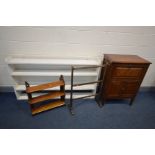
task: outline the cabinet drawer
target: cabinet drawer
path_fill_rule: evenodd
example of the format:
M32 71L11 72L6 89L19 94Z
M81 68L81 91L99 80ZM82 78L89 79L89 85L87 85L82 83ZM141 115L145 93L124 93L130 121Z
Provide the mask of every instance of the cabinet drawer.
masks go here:
M139 78L141 75L143 71L143 68L138 67L140 68L136 67L138 68L124 67L114 67L112 72L112 76L115 77L135 77Z

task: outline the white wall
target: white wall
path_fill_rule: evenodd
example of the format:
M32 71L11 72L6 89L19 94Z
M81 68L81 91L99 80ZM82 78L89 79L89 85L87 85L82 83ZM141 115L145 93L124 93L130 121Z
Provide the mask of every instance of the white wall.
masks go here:
M155 27L75 27L0 27L0 86L11 86L11 80L8 73L6 65L4 61L5 57L9 56L28 57L51 57L53 58L58 57L62 58L79 57L100 57L103 53L128 54L135 54L143 57L149 60L153 63L149 69L142 85L145 86L155 86Z

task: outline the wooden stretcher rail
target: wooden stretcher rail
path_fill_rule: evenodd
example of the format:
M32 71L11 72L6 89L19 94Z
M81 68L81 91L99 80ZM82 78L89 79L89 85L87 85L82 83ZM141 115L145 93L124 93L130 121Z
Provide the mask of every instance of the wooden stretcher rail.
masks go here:
M73 87L82 86L83 85L87 85L97 83L99 83L103 81L101 80L97 81L96 81L84 83L74 84Z
M86 98L94 96L97 96L99 94L91 94L93 95L82 96L84 97L72 98L75 100L79 99Z

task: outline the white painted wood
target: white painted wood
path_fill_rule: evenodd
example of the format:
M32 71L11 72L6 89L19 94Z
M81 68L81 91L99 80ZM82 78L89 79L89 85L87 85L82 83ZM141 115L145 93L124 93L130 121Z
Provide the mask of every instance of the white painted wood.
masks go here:
M43 58L45 59L37 58L38 59L32 58L13 58L9 57L11 58L6 58L6 62L9 64L33 64L31 65L36 64L41 64L45 65L43 64L54 65L89 65L87 66L93 65L97 65L100 63L96 60L84 59L51 59Z
M39 76L40 77L44 80L44 83L48 83L44 77L57 77L57 78L61 75L62 75L66 78L67 77L71 78L71 65L77 66L87 65L85 66L95 65L99 65L101 62L91 59L93 60L85 59L45 59L41 58L37 59L36 57L35 59L29 58L31 59L25 58L14 58L8 57L10 58L6 58L6 63L7 61L8 65L12 79L15 81L16 85L14 85L14 89L17 99L21 100L23 99L27 99L27 94L23 92L25 89L24 81L26 81L26 77L30 77L34 79L34 77L37 83L37 79L40 80ZM74 72L74 76L76 83L81 83L80 77L81 78L85 77L87 80L91 78L89 77L94 77L94 79L97 79L98 74L98 70L96 67L95 69L88 71L90 70L79 70ZM95 84L90 84L92 85L88 85L76 87L73 89L78 91L82 90L86 90L87 92L84 92L77 94L77 92L73 93L77 96L85 94L86 95L90 95L95 89ZM52 89L46 89L49 90L59 90L60 88L61 87L57 87ZM68 85L65 86L66 90L70 90L70 85L66 84ZM70 97L70 93L66 93L68 94L66 98ZM38 93L36 94L36 93L32 95L36 96L39 95ZM23 69L22 68L23 66L24 70L19 70L19 68ZM20 82L22 79L23 83L21 85ZM29 65L29 67L25 67L25 65ZM34 65L36 65L39 67L34 67ZM35 70L31 70L35 68L37 69ZM86 93L89 91L88 90L92 92ZM20 66L20 67L17 67L17 65ZM56 67L59 65L59 68ZM47 69L52 68L49 70Z
M20 95L17 97L18 100L27 100L28 99L27 94L22 94L22 95ZM92 95L92 93L82 93L82 94L77 94L72 97L77 98L77 97L83 97L83 96ZM36 93L35 95L33 95L33 97L36 97L43 94L42 93ZM65 97L66 99L70 99L70 94L66 94L66 96ZM89 98L94 98L94 96L90 97ZM88 99L88 98L87 98Z
M69 71L64 72L66 71L56 71L58 72L54 71L56 72L48 71L49 72L45 71L41 71L43 72L39 71L40 72L33 71L26 71L28 72L24 71L14 71L10 74L13 76L58 76L62 75L67 76L71 76L71 72ZM85 72L81 72L77 71L74 73L74 76L96 76L98 75L97 72L87 72L89 71Z
M75 87L74 86L74 90L94 90L95 89L95 85L93 84L89 84L91 85L86 85ZM25 85L17 85L16 87L15 85L15 90L18 91L25 91ZM60 90L60 87L57 87L48 89L46 90ZM65 85L65 90L70 90L70 85ZM33 86L37 86L35 85L30 85Z

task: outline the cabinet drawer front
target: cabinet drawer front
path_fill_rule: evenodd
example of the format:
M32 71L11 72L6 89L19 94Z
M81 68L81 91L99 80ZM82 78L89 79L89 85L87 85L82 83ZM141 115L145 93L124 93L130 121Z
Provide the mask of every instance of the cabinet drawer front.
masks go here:
M141 76L143 69L144 68L138 68L124 67L114 67L112 74L113 77L137 77L137 78Z

